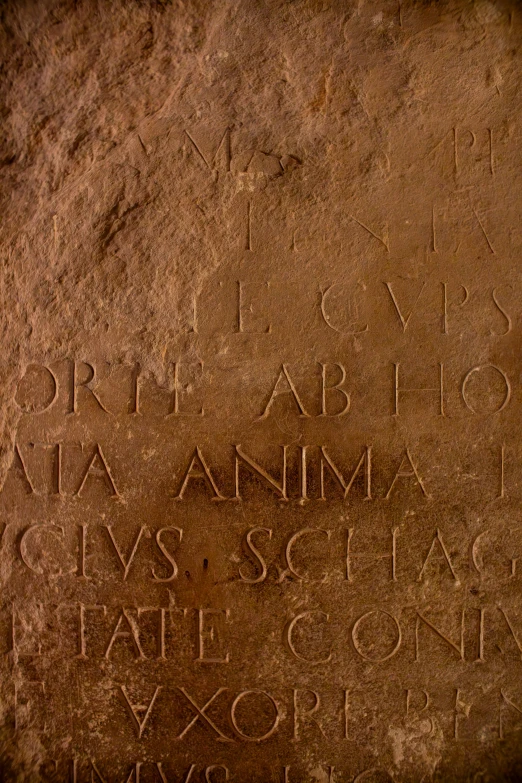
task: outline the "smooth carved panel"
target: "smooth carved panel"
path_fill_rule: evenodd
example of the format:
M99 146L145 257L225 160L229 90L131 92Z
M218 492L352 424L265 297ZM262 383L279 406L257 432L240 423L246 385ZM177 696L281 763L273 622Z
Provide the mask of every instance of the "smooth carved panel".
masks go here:
M354 0L209 3L6 0L0 10L2 81L0 284L2 335L0 443L0 778L7 783L355 783L518 780L522 778L522 334L520 100L522 10L515 0Z

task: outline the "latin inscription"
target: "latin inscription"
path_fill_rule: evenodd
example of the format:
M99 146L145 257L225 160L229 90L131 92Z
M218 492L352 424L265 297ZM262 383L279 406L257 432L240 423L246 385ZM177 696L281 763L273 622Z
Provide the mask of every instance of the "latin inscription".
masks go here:
M49 203L28 218L14 186L5 206L5 248L0 289L11 325L4 328L2 479L0 487L0 666L2 690L1 779L71 783L370 783L459 780L471 783L520 778L522 717L522 446L522 298L516 67L521 18L514 2L399 2L331 4L287 3L270 10L258 3L203 10L189 2L95 10L107 41L92 41L80 6L72 45L66 5L30 19L21 8L5 29L24 32L14 85L39 57L50 73L35 68L30 83L50 86L54 105L28 109L21 97L7 103L5 176L33 178ZM85 153L83 112L60 133L61 99L47 46L64 77L70 67L89 89L89 120L99 145ZM36 148L56 142L52 170L41 168ZM84 57L84 36L89 45L85 79L71 59ZM24 217L13 219L10 199Z

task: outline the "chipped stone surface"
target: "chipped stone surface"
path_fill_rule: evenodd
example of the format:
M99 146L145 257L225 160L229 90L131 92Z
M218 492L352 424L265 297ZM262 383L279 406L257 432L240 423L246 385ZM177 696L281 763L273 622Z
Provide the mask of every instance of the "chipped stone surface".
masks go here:
M313 0L221 2L7 0L1 4L0 291L2 321L0 497L0 765L2 781L73 783L308 783L519 780L522 776L521 441L520 108L521 8L509 0Z

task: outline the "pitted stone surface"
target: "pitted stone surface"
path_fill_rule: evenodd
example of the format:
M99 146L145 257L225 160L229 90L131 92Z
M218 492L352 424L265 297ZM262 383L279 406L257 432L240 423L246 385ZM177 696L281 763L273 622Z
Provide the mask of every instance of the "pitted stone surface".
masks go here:
M520 89L522 9L510 0L347 0L123 2L7 0L0 6L1 95L0 178L1 447L0 534L0 768L3 781L71 783L310 783L519 780L522 776L522 583L521 300Z

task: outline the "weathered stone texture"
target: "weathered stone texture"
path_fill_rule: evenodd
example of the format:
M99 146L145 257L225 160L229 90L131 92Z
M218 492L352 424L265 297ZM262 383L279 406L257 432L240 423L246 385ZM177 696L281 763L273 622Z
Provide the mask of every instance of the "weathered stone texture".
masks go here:
M1 99L0 174L1 461L0 522L0 764L3 781L82 783L308 783L519 780L522 776L522 608L521 273L521 7L510 0L287 0L140 2L9 0L0 4Z

